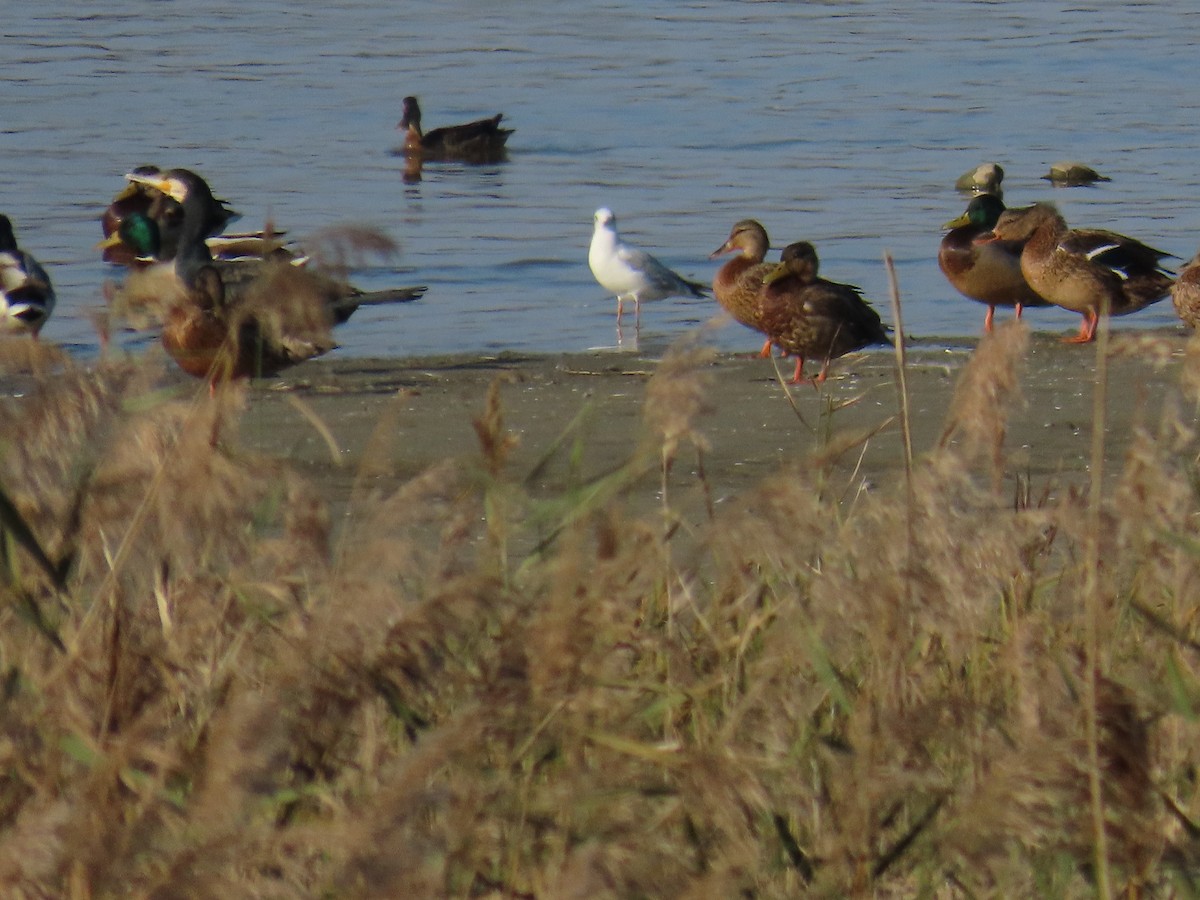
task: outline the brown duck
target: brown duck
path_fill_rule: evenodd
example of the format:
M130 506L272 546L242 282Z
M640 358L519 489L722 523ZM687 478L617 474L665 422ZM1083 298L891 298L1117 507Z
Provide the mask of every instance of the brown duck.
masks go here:
M1024 307L1050 305L1030 287L1021 271L1022 242L1002 240L980 243L978 239L990 232L1005 209L1003 202L994 194L982 193L971 199L963 215L946 223L943 227L950 229L941 242L938 254L939 267L952 286L966 297L988 305L984 326L985 333L992 331L996 306L1015 307L1016 318L1020 318Z
M992 239L1025 241L1021 256L1021 269L1030 287L1038 294L1052 303L1080 314L1084 318L1078 335L1065 340L1074 344L1093 341L1101 312L1106 309L1113 315L1124 315L1135 312L1165 297L1171 288L1172 275L1161 267L1161 260L1171 255L1129 237L1105 230L1071 229L1053 204L1037 203L1029 207L1004 211L992 230Z
M461 125L443 126L424 133L421 126L421 111L416 96L404 97L402 118L397 127L405 131L403 150L406 155L432 159L457 159L472 162L492 162L503 158L506 142L514 129L500 128L503 113Z
M1171 289L1173 304L1181 320L1192 329L1200 329L1200 251L1182 267Z
M762 333L760 301L763 277L775 268L774 264L764 262L769 245L769 238L763 226L755 220L745 219L735 224L727 240L710 255L710 260L731 251L737 254L719 269L713 279L713 293L719 304L738 322ZM769 336L764 343L760 355L764 357L769 356L772 342Z
M825 380L832 360L871 345L891 343L878 314L863 298L859 288L818 277L818 255L810 242L795 242L784 249L780 263L764 276L759 303L759 323L769 340L783 352L798 357L792 383L802 382L805 358L819 358L823 363L813 383L819 385Z

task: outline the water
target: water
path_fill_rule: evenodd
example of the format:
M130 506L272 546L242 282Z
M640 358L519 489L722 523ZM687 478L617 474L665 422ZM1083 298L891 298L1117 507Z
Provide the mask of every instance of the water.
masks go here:
M100 213L131 167L144 163L195 168L255 226L269 217L296 238L349 220L381 226L401 242L402 255L354 275L363 288L426 282L431 290L418 305L363 310L338 333L342 355L400 357L433 353L538 352L616 346L615 304L592 279L586 263L593 210L602 204L615 209L622 235L688 276L708 281L720 263L706 259L740 217L762 220L777 247L801 238L816 242L826 276L859 284L889 319L883 252L894 254L910 334L951 338L979 333L985 308L954 293L935 265L941 225L966 205L952 185L960 173L987 159L1004 165L1007 203L1056 200L1072 224L1111 228L1188 258L1200 240L1197 91L1191 63L1200 10L1184 3L934 2L607 2L489 4L460 0L431 4L354 0L325 5L263 0L252 4L113 1L98 13L83 4L48 5L9 21L0 162L8 176L0 206L16 223L19 241L50 267L61 301L43 336L86 356L97 348L90 313L102 303L101 284L116 275L94 252ZM400 98L419 95L428 128L503 111L514 132L509 162L489 166L428 164L418 183L406 183L398 155ZM671 300L644 307L640 349L654 349L711 317L716 303ZM1094 188L1055 189L1037 177L1063 157L1083 160L1114 179ZM1169 301L1119 322L1120 329L1176 324ZM1079 317L1057 310L1033 310L1030 321L1049 332L1075 329ZM722 349L753 350L756 336L731 323L712 336ZM637 339L627 325L622 347Z

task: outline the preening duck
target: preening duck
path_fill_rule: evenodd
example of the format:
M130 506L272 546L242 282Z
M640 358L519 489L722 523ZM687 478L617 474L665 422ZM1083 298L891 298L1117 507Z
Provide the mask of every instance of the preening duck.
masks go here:
M123 294L154 294L149 300L124 301L126 305L156 306L162 325L162 344L182 370L194 376L206 378L212 383L231 378L270 375L334 349L332 327L347 321L360 306L411 301L424 294L424 286L366 293L335 278L291 264L288 256L273 254L252 265L214 261L203 239L210 222L203 191L189 175L176 175L183 184L176 194L184 211L174 258L143 272L132 272ZM157 222L144 214L132 214L123 234L135 243L133 251L143 259L161 255Z

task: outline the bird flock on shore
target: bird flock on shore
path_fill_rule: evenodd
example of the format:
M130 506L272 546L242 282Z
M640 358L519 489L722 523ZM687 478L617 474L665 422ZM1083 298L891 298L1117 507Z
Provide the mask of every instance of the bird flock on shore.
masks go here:
M423 296L424 285L364 292L294 248L270 225L262 232L225 233L237 214L192 170L142 166L125 174L126 183L101 215L104 260L130 269L122 286L107 293L109 314L129 325L157 324L164 348L183 371L215 384L226 379L273 374L335 348L331 331L362 306L406 302ZM1174 274L1162 264L1171 255L1108 229L1072 229L1054 205L1042 201L1023 208L1006 208L1002 198L1003 168L986 162L962 175L954 186L973 195L963 214L947 223L937 254L940 269L958 293L987 306L984 331L992 331L996 307L1010 307L1019 319L1025 308L1054 305L1080 314L1081 328L1068 342L1091 342L1102 316L1131 314L1171 295L1180 318L1192 328L1200 327L1200 253ZM731 254L709 286L683 277L646 252L621 240L612 209L596 209L588 262L596 281L616 298L618 334L626 301L634 302L635 327L640 327L641 302L674 297L712 297L734 320L764 336L761 357L775 350L795 358L794 384L803 380L806 359L821 366L812 381L820 385L836 358L871 345L890 345L889 330L857 287L821 277L816 249L807 240L787 244L777 262L766 261L771 244L763 226L754 219L739 220L710 258ZM0 333L37 335L56 307L50 276L17 242L11 220L0 214ZM417 98L403 100L403 155L417 167L425 160L503 161L511 129L501 127L502 115L424 132ZM1090 184L1109 180L1084 164L1056 163L1044 177L1060 185ZM361 231L352 237L383 253L393 247L385 235Z
M1080 331L1066 343L1093 342L1101 316L1127 316L1171 295L1179 317L1191 328L1200 327L1200 253L1174 274L1162 263L1173 255L1111 230L1070 228L1053 203L1037 202L1022 208L1006 208L1002 199L1003 167L989 161L959 176L955 188L974 194L963 214L942 227L947 230L938 249L938 266L952 286L964 296L987 305L984 332L992 331L996 307L1011 307L1019 319L1026 307L1058 306L1081 315ZM823 382L834 359L870 345L892 343L880 318L856 287L819 278L817 253L809 242L789 243L775 265L765 261L770 244L762 224L749 219L736 222L726 242L712 255L735 254L715 275L712 290L717 302L736 321L766 336L760 355L768 357L772 347L797 359L792 383L802 382L805 358L822 363L813 383ZM694 293L697 287L645 253L618 240L611 210L598 210L589 261L598 282L621 300L626 297L649 300ZM1056 162L1043 178L1064 186L1087 185L1111 180L1081 162Z

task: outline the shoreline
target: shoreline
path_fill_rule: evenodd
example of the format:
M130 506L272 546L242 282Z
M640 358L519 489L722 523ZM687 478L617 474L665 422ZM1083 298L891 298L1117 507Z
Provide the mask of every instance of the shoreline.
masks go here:
M410 359L322 358L253 385L241 426L241 440L249 449L284 460L312 478L335 509L344 509L354 488L395 486L448 458L479 458L479 442L472 423L484 410L489 387L497 378L504 426L518 440L510 460L517 474L539 470L530 487L551 492L599 476L629 458L642 435L647 384L662 358L648 353L587 353L438 356ZM720 352L700 369L706 410L693 423L709 445L703 457L703 478L711 503L719 504L841 441L852 446L830 469L850 482L883 487L903 479L904 465L894 353L881 348L840 359L821 391L805 384L783 388L770 361ZM1010 497L1021 485L1058 490L1086 479L1091 452L1095 347L1063 345L1057 335L1030 334L1018 384L1021 398L1014 406L1003 442L1003 493ZM1112 477L1139 424L1156 425L1165 398L1174 396L1187 336L1175 331L1113 333L1110 355L1105 452L1105 476ZM918 458L937 446L958 379L971 357L973 346L931 348L922 340L905 348L913 454ZM667 486L695 488L700 462L686 446L682 447ZM636 506L651 509L660 486L658 472L651 474ZM364 459L382 439L387 459L371 458L369 479L359 477ZM377 424L393 420L390 432L377 435ZM785 379L791 362L776 361Z

